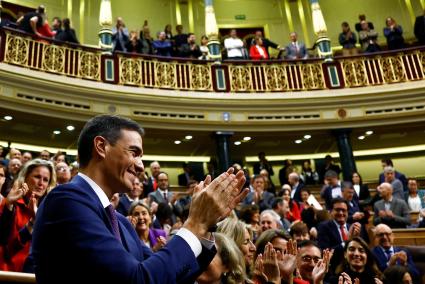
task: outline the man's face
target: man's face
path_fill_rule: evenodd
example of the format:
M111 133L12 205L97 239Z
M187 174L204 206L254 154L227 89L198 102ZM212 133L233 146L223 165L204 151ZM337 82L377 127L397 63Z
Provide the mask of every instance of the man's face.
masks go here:
M166 39L166 35L165 32L161 32L160 34L159 32L158 39L161 40L165 40Z
M19 150L11 148L13 149L10 150L9 157L10 155L10 159L21 159L21 152Z
M26 152L22 155L21 160L22 164L24 165L24 164L32 159L32 154L28 152Z
M53 20L52 26L55 28L59 28L60 26L59 20L56 18Z
M269 229L277 229L277 224L273 217L269 214L266 214L260 217L260 224L263 232Z
M190 44L195 44L196 40L195 34L194 36L193 34L189 36L188 41Z
M143 164L140 157L143 155L142 140L140 134L136 131L122 129L121 132L121 137L116 141L115 146L106 141L104 158L105 162L105 176L110 179L105 182L106 184L115 191L122 192L127 192L131 190L135 179L140 171L143 170Z
M256 178L254 181L253 188L254 186L255 191L260 192L264 191L265 185L264 179L262 178Z
M336 177L326 177L327 184L331 186L336 186L338 183L338 178Z
M297 40L297 34L295 33L291 33L290 35L290 39L292 42L296 42Z
M416 193L418 188L417 183L417 181L415 180L409 180L408 184L409 192L412 193Z
M288 181L290 185L294 186L296 184L297 180L296 181L296 176L295 176L292 174L291 173L288 177Z
M236 38L237 35L236 30L232 30L230 31L230 35L232 38Z
M57 182L60 184L67 183L71 178L71 172L69 166L64 162L60 162L56 164L55 169L57 178Z
M261 31L256 31L255 36L257 38L262 38L262 36L263 36Z
M157 177L160 172L160 167L159 163L155 162L153 164L152 162L150 169L151 167L151 173L153 177Z
M352 201L352 200L354 196L354 189L350 188L345 188L342 193L342 197L346 200L348 201Z
M133 182L133 186L132 189L129 194L132 199L138 198L142 193L143 191L143 185L137 177Z
M308 200L309 196L308 192L306 191L301 191L301 199L304 203L305 202Z
M378 226L375 232L375 238L378 244L385 249L389 249L393 244L394 238L392 231L389 227L383 226Z
M385 178L386 182L387 182L391 183L394 179L394 172L391 171L389 172L384 173Z
M158 186L161 190L165 190L168 189L169 184L168 180L168 176L164 173L162 173L158 175Z
M313 269L316 264L321 258L321 254L320 249L314 246L308 246L306 247L302 247L299 251L297 261L297 266L302 277L302 278L307 280L311 282L313 280L312 273Z
M44 160L49 160L50 158L50 153L47 151L42 151L40 154L40 158Z
M331 214L333 218L337 223L341 225L345 224L348 216L348 209L346 203L342 202L339 202L334 204L332 209Z
M384 184L379 187L380 191L380 194L382 198L386 200L391 198L392 193L392 189L388 184Z
M9 173L13 175L17 175L19 172L21 168L22 164L20 160L21 159L13 158L15 159L11 159L8 166Z
M289 204L287 200L284 200L283 199L281 208L282 216L285 216L289 211Z

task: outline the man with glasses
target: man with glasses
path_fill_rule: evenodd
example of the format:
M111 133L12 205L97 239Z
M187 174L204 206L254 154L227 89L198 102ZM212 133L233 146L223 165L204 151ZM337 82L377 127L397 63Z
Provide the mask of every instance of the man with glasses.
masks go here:
M377 264L379 268L382 272L390 266L399 265L408 267L409 272L414 279L419 279L419 272L413 261L411 254L407 250L397 247L393 245L394 241L394 236L391 229L388 225L380 224L375 227L375 240L378 245L373 248L372 252L377 260ZM415 280L414 283L418 283Z
M343 258L343 251L345 244L345 242L355 236L361 236L361 224L357 222L352 224L347 224L349 206L347 201L341 198L336 198L331 201L331 215L332 219L321 223L318 226L318 244L321 249L334 249L335 251L334 256L331 261L331 267L336 268L337 266Z
M71 172L69 166L64 162L60 162L56 164L55 168L57 180L57 185L64 184L70 181L71 179Z

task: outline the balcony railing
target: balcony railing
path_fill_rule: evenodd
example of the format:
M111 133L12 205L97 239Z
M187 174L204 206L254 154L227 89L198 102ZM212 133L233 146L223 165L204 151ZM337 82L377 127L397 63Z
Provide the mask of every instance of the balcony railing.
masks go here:
M360 55L352 57L336 57L333 62L325 62L320 59L297 60L241 61L224 61L218 64L211 61L170 58L125 53L105 54L101 49L91 48L79 45L68 44L47 39L39 39L9 28L2 28L1 33L0 61L5 63L50 73L89 80L138 87L190 91L219 92L280 92L309 91L330 89L364 87L420 80L425 79L425 47L412 48L395 51Z

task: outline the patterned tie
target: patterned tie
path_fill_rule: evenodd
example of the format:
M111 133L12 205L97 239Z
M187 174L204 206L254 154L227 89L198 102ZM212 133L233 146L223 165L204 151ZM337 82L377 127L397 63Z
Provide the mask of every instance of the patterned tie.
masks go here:
M116 238L121 242L120 234L119 231L118 222L114 207L110 204L105 208L111 222L113 232Z
M348 237L345 231L345 225L340 225L341 236L342 236L343 241L347 241L348 239Z

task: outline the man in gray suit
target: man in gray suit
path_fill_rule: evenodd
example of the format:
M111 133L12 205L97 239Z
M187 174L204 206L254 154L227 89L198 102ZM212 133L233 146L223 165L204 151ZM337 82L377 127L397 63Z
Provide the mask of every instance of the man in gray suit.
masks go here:
M404 201L404 191L403 184L400 180L396 178L394 168L390 166L386 166L384 169L384 172L385 182L391 184L393 189L393 196L396 198L403 199Z
M374 206L374 225L382 223L387 225L391 228L406 228L407 225L410 225L410 219L408 206L404 200L393 197L393 188L391 184L384 182L378 187L382 200L376 202Z
M158 188L156 191L149 193L148 197L150 200L150 202L155 202L158 204L162 203L173 204L175 200L173 200L174 194L168 190L169 185L169 181L168 174L164 172L162 172L157 176L158 184Z

